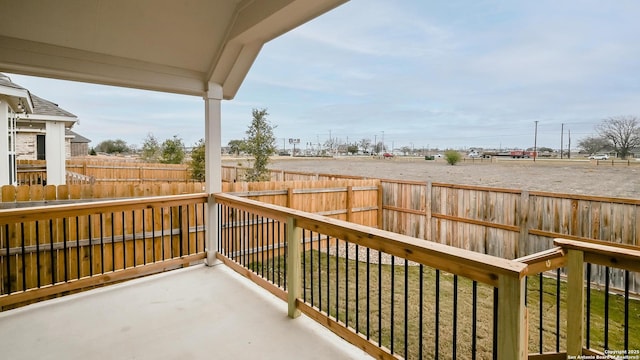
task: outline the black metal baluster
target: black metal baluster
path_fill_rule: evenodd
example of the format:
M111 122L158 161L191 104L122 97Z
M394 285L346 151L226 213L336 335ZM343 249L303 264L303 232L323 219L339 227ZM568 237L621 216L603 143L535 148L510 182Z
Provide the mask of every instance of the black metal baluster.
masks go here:
M419 317L418 322L419 320L418 328L419 326L418 335L418 358L421 359L423 358L423 319L424 313L423 315L424 299L424 283L423 285L424 278L424 274L423 272L424 268L422 263L419 266Z
M151 208L151 225L152 229L151 233L152 251L152 262L156 263L156 257L155 244L156 240L155 227L155 208Z
M190 208L188 204L185 208L186 208L186 225L187 245L187 255L191 255L191 251L190 242L191 242L190 237L191 232L190 229L190 212L189 210ZM219 244L221 239L220 235L220 233L218 230L218 242ZM220 216L220 215L219 211L218 212L218 220ZM143 232L144 230L144 222L143 223ZM143 217L144 215L144 209L143 211ZM219 249L220 245L218 245ZM218 211L219 207L218 205ZM144 217L143 220L144 221Z
M366 252L366 287L367 291L366 296L366 315L367 313L366 322L366 336L367 340L370 340L370 248L367 247Z
M306 254L307 250L306 249L307 243L305 238L306 230L302 229L302 264L303 274L302 278L303 284L303 301L305 302L307 301L306 280ZM312 295L312 300L313 298L313 293Z
M27 289L26 278L26 256L25 241L24 226L24 222L20 222L21 230L21 247L22 279L22 291L26 291ZM8 242L8 237L7 240Z
M81 254L80 250L81 248L80 244L79 225L79 217L77 216L75 217L76 223L76 251L77 257L76 255L77 269L77 279L81 279ZM35 224L36 226L36 243L37 251L36 249L37 259L37 266L39 270L39 264L38 235L38 224L37 220ZM38 287L40 286L39 271L38 269Z
M287 289L287 261L288 241L286 240L288 235L286 226L285 226L283 231L285 240L284 245L285 246L284 253L285 253L284 260L284 264L283 285L285 292Z
M382 341L382 252L378 249L378 344L380 347L383 346Z
M199 253L199 248L198 244L199 240L198 211L197 212L198 204L197 202L194 206L194 215L195 231L194 229L195 237L195 254ZM221 252L222 248L222 205L217 204L218 212L218 225L219 229L218 230L219 244L218 251Z
M630 273L628 270L625 270L625 274L624 305L624 349L630 350L629 347L629 303Z
M10 252L9 229L9 225L5 223L5 237L6 253L6 257L7 287L7 294L11 294L11 264L10 266L11 260ZM40 285L39 276L38 277L38 288ZM37 259L39 259L38 255L39 251L37 249ZM36 236L36 247L37 245L37 234ZM36 229L37 227L37 220L36 222ZM39 275L39 270L37 274Z
M344 241L345 247L345 326L349 327L349 310L348 312L349 306L349 285L348 287L349 281L349 266L348 241L346 240Z
M126 242L125 217L125 213L123 210L121 213L122 225L121 223L122 237L122 244L123 264L123 269L127 269L126 252Z
M408 357L408 321L409 323L408 314L409 310L408 299L409 296L408 291L409 287L408 280L408 260L404 258L404 358Z
M556 352L560 352L560 300L561 296L560 279L560 271L559 267L556 271Z
M455 359L457 358L457 321L458 299L458 276L454 274L453 279L453 318L452 341L452 358Z
M270 278L271 282L275 283L275 261L276 257L275 250L275 229L276 223L274 219L273 221L271 221L271 229L270 233L271 233L267 241L267 249L270 253L271 255L270 260L268 259L272 265L271 266L271 276ZM267 268L267 272L268 274L269 267ZM268 244L271 243L271 245Z
M247 214L243 211L241 212L240 223L240 237L239 241L240 241L239 247L240 247L241 262L243 266L246 266L246 262L245 241L245 214Z
M608 341L609 339L608 335L609 323L609 293L610 275L610 271L609 267L605 267L605 299L604 312L605 310L604 317L604 350L609 350L609 345Z
M63 256L64 266L64 280L66 283L69 279L68 272L69 268L68 257L68 237L67 222L67 218L63 218L62 220L63 224L63 246L64 252Z
M162 259L160 260L164 261L165 259L165 249L164 242L165 244L164 233L164 208L160 208L161 224L161 251Z
M257 251L256 253L257 245L256 216L255 214L251 214L249 226L249 230L251 234L249 238L250 244L249 246L251 262L253 263L253 273L259 273L257 270ZM251 246L251 240L254 243Z
M142 225L141 223L142 228L143 252L143 265L146 265L147 261L146 246L147 241L146 240L146 228L145 213L145 209L142 209L141 211L142 221Z
M326 237L326 246L327 268L326 280L327 286L327 294L326 298L327 308L327 315L329 315L330 311L330 293L331 295L330 288L330 255L329 257L330 249L330 237L328 234Z
M587 262L586 269L587 284L586 297L586 321L585 319L586 325L586 348L590 349L590 328L591 296L591 264Z
M132 210L132 234L133 254L133 267L137 267L137 253L136 232L135 211L136 210Z
M498 359L498 353L497 349L498 345L497 341L498 337L498 298L499 294L498 293L499 289L494 287L493 312L493 359L496 360Z
M101 252L100 256L101 260L101 273L103 274L105 273L104 260L104 242L103 221L103 213L100 213L99 216L100 236L100 248Z
M54 247L54 238L53 225L53 221L51 218L49 221L49 230L50 250L51 270L52 280L52 284L55 284L57 282L56 273L56 263Z
M477 281L474 280L472 283L472 343L471 350L472 360L476 360L477 344Z
M264 222L264 218L262 215L260 218L260 229L261 237L260 235L261 253L261 277L265 278L264 277L264 271L265 261L264 257L265 249ZM267 249L268 251L268 247L267 245ZM267 225L268 227L268 222ZM268 238L267 241L268 243ZM268 272L267 275L268 277Z
M435 285L435 322L434 320L435 328L435 348L434 346L435 354L435 359L439 359L439 326L440 304L440 270L436 268Z
M93 276L93 243L92 238L93 234L92 227L92 217L91 215L87 215L88 221L88 231L89 251L90 275L91 276Z
M539 275L539 352L541 355L544 351L543 350L543 315L544 311L543 306L543 297L544 293L543 284L543 275L541 272Z
M282 245L281 229L282 227L279 221L278 222L277 232L278 238L278 262L277 283L279 288L281 285L281 275L282 273L280 264L282 256L280 256L280 248ZM284 257L286 262L286 252ZM274 251L275 249L275 244L274 246ZM275 264L274 267L275 269ZM286 269L286 264L285 267Z
M357 244L355 246L355 281L356 285L355 290L355 327L356 333L359 333L359 261L360 263L359 248Z
M40 246L39 221L35 221L36 245L36 265L37 283L37 287L40 288L41 284L40 250ZM10 260L9 253L9 241L8 224L7 226L7 259ZM8 275L10 275L9 267L7 270ZM80 257L78 254L78 265ZM78 267L78 271L80 272L80 267ZM78 249L79 247L79 240L78 242Z
M319 233L317 234L318 252L318 296L319 302L318 307L321 312L322 310L322 275L321 277L322 271L321 273L322 267L322 261L320 248L321 240L321 234Z
M112 271L116 271L115 260L115 223L114 214L112 211L111 216L111 241L112 267Z
M170 244L169 242L170 248L170 257L174 259L174 238L173 240L174 235L173 210L175 210L171 207L168 209L169 213L169 226L170 226L169 230Z
M309 272L305 272L304 277L305 275L305 278L307 273L311 275L309 277L310 279L311 304L313 307L315 299L314 295L314 282L313 275L314 271L313 250L313 232L309 231L309 244L310 252L309 250L310 263L310 267ZM304 237L304 229L303 231L303 239ZM306 241L306 237L305 240L303 241Z
M339 268L339 244L340 240L336 238L336 247L335 252L336 256L336 282L335 280L336 288L336 294L335 292L336 298L335 318L339 321Z
M395 301L394 303L395 287L395 256L391 256L391 266L390 273L391 271L390 285L391 289L390 294L390 350L393 355L394 353L394 326L395 318L394 309Z

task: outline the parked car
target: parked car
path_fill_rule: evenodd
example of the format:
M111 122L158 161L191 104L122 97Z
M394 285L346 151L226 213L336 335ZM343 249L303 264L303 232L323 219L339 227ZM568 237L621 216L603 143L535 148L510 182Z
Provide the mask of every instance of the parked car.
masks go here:
M438 153L434 155L433 154L434 158L443 158L443 155L439 153Z
M384 158L392 158L394 155L390 153L386 152L383 155Z
M595 154L590 156L589 155L589 159L600 160L606 160L610 157L606 154Z

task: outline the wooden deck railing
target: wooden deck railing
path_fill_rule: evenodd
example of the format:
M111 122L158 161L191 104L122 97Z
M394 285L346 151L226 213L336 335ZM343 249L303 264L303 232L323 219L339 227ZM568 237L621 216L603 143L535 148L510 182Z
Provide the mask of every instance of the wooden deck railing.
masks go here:
M640 247L600 241L584 241L558 238L554 240L555 248L515 260L528 264L527 279L538 277L537 283L538 287L530 287L527 294L539 301L540 310L534 315L536 304L531 303L529 314L529 322L535 322L539 344L534 344L539 355L529 358L551 358L558 354L575 358L596 358L627 359L640 358L640 319L637 315L640 308L640 299L630 292L631 281L636 281L640 272ZM555 311L556 323L552 328L544 329L545 318L553 315ZM556 299L555 309L542 299L543 293ZM555 349L550 351L549 346L543 345L543 338L550 340L555 339ZM560 322L560 308L561 300L566 314L565 321ZM614 288L613 284L623 283L625 288L621 291ZM600 284L600 275L595 272L603 272L606 280L604 284ZM622 273L623 279L612 280L612 274ZM566 351L560 349L561 337ZM551 289L543 284L543 280L551 284ZM561 268L566 275L560 276Z
M58 205L0 210L0 308L31 301L69 291L136 277L186 265L205 258L205 210L207 198L206 194L182 195L105 201L66 205Z
M408 304L420 294L421 299L431 295L425 291L426 277L436 274L436 288L453 286L454 305L445 307L454 312L453 322L438 318L435 325L454 330L453 338L445 340L454 354L462 349L463 336L457 334L456 329L459 324L456 297L473 290L473 305L469 310L478 316L478 312L488 319L488 332L494 331L490 342L483 351L499 359L525 359L527 355L524 297L526 268L525 264L417 239L381 230L224 194L215 194L215 202L219 204L218 217L219 222L218 257L227 264L289 302L289 316L294 317L303 312L339 335L378 358L413 357L428 351L419 340L414 349L409 347L414 338L422 339L428 332L418 323L415 332L406 325L415 316L425 316L424 312L413 314L414 308ZM489 287L488 294L493 294L493 300L487 309L480 305L477 290L479 283ZM376 318L372 319L372 312L350 304L366 297L368 309L372 300L379 310ZM404 280L396 279L396 268L392 265L396 262L404 264ZM345 263L327 258L328 254L342 252L346 259ZM414 275L421 280L419 285L412 285L415 266L409 269L410 262L419 266L420 271ZM477 335L479 322L475 321L465 333ZM398 299L387 301L381 298L401 296L405 305L396 307ZM391 268L382 266L383 258L390 259ZM437 306L446 306L438 293L436 300ZM375 266L370 260L372 253L380 259ZM376 284L357 284L364 277ZM352 266L348 259L352 249L357 249L351 260L355 262ZM423 299L416 308L422 309L429 306ZM371 267L377 268L376 280L372 280ZM481 349L467 348L469 357ZM274 253L275 248L287 248L284 252ZM446 342L436 335L436 344ZM477 338L470 338L468 344L476 344ZM444 285L444 277L454 279ZM363 262L363 251L367 252L367 260ZM353 289L348 279L357 283ZM379 290L373 293L371 289L377 286ZM378 322L379 327L369 326ZM483 338L490 336L483 331Z

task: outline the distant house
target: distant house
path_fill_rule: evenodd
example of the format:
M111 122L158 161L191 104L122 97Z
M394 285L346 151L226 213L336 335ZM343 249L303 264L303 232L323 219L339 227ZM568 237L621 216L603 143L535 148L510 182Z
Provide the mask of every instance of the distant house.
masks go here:
M31 93L26 89L12 82L8 76L0 73L0 185L13 184L17 183L17 160L46 160L47 178L47 183L55 185L64 184L66 176L65 159L71 155L71 142L74 136L67 136L67 130L71 129L78 120L77 116L61 108L57 104L39 97Z
M70 142L70 157L84 156L88 155L89 149L89 144L91 140L70 130L66 130L66 138L68 138Z

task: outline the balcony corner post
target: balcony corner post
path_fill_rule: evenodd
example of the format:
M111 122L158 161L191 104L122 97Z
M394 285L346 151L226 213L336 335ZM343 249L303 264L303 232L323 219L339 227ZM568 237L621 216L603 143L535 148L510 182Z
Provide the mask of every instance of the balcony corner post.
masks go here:
M525 279L518 277L506 275L499 275L498 300L498 333L493 336L497 336L498 346L498 354L497 358L501 360L513 359L524 360L528 358L527 320L526 316L525 295Z
M301 229L296 224L296 220L291 217L287 219L287 231L286 235L287 247L287 279L288 301L288 315L291 319L300 316L300 311L297 307L296 303L301 294L301 258L300 251Z
M569 249L567 255L568 259L567 264L567 310L567 348L567 355L572 356L582 355L584 335L585 300L584 275L584 253L579 250L573 250Z
M216 264L217 243L219 230L217 206L213 194L217 193L222 191L222 185L221 140L221 101L223 97L222 87L218 84L212 83L207 83L203 98L205 102L205 189L208 195L208 213L206 227L206 232L207 236L205 245L207 254L206 263L209 267Z

